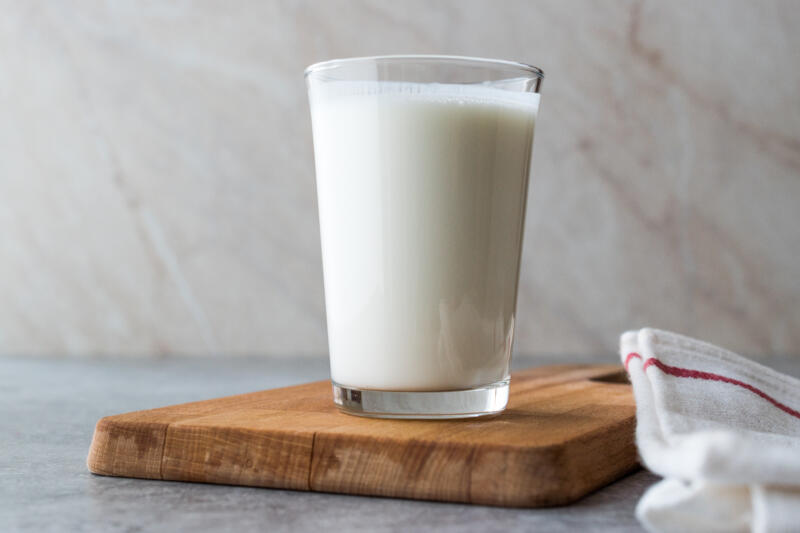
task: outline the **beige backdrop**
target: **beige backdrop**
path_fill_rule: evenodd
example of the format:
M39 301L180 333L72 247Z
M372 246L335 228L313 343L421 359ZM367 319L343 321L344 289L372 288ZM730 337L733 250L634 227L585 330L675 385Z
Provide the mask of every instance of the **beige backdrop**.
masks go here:
M516 59L542 67L546 74L535 148L518 317L518 353L609 353L623 329L647 325L674 329L753 354L800 354L800 68L800 4L793 2L643 2L405 1L63 2L0 0L0 353L69 355L248 354L325 354L326 336L310 130L302 71L307 64L328 58L393 53L444 53Z

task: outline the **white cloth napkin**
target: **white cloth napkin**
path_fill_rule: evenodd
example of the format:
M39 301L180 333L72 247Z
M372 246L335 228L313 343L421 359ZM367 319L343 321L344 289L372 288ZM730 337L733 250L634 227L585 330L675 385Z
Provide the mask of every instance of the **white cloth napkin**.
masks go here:
M657 532L726 531L800 531L800 381L713 345L672 333L647 328L626 333L621 336L621 357L630 375L636 403L637 420L636 439L639 452L645 467L666 478L646 491L637 506L637 517L648 530Z

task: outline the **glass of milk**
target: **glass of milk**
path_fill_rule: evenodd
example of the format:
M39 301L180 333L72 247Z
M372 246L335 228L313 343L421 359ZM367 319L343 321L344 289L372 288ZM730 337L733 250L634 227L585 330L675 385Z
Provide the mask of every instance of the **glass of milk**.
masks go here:
M312 120L330 358L334 402L345 412L365 416L400 418L457 418L496 414L507 404L530 159L543 75L539 68L516 62L449 56L386 56L335 60L311 65L305 72Z

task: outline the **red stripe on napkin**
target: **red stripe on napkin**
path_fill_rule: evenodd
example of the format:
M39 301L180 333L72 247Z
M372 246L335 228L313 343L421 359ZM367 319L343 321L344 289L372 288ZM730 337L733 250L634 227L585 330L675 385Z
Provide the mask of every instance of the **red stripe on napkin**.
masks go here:
M800 419L800 412L780 402L761 390L754 386L739 380L713 373L671 366L655 358L649 358L644 361L643 368L644 372L651 365L656 367L666 374L677 377L708 380L727 383L741 387L752 392L771 403L778 408L796 418ZM628 370L629 363L633 358L644 359L637 353L633 352L627 355L625 362L625 368Z

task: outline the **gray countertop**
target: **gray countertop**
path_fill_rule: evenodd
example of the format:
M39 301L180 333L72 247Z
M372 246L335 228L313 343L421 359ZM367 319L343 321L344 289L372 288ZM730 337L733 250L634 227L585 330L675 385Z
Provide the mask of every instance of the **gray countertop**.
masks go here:
M658 478L641 470L567 507L526 510L265 489L92 476L86 469L85 461L95 422L102 416L328 378L327 359L167 359L129 360L109 359L81 360L0 358L0 528L4 531L86 531L121 532L150 531L255 531L356 530L385 531L435 528L439 531L571 531L588 528L619 531L640 530L633 513L637 499ZM800 373L800 361L782 359L768 362L775 368L794 374ZM515 368L555 362L555 359L516 359Z

